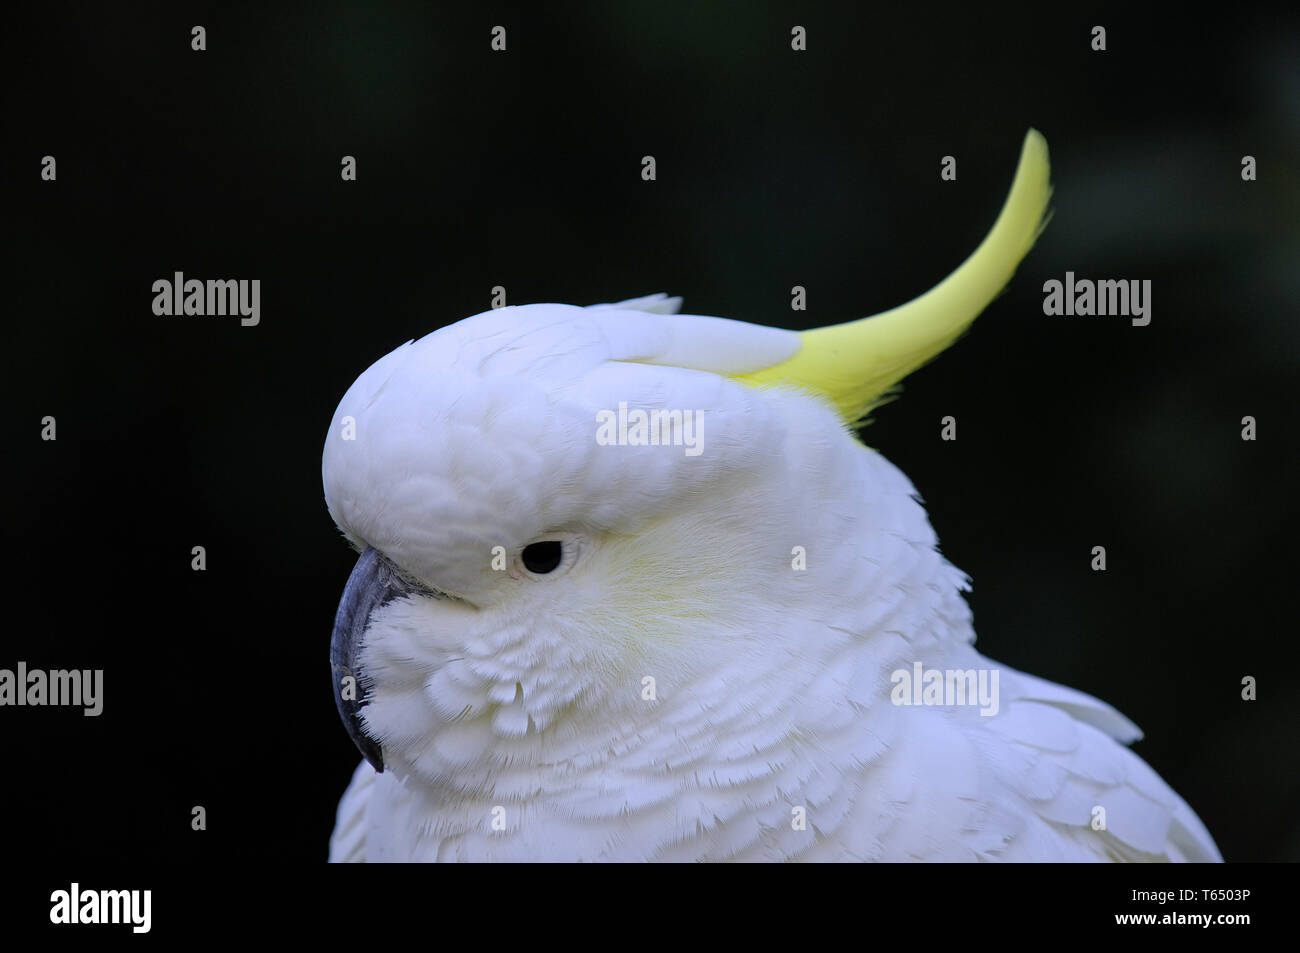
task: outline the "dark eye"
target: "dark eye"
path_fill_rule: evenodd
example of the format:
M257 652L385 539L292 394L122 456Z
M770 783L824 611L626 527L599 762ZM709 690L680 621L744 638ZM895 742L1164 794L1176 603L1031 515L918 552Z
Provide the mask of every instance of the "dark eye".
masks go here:
M563 543L558 540L548 540L530 544L525 547L520 555L524 565L530 572L541 575L554 571L561 563L563 556Z

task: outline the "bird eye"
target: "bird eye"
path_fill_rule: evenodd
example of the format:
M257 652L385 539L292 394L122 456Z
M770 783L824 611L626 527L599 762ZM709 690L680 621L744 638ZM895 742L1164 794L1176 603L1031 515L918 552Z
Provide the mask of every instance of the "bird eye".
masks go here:
M564 553L562 540L547 540L530 544L524 547L521 554L522 561L526 569L535 574L544 575L553 572L562 562Z

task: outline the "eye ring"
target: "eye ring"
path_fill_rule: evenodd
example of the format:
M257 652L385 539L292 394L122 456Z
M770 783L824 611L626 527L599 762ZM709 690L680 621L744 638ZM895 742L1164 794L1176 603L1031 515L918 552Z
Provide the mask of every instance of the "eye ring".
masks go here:
M580 538L574 534L558 532L543 535L522 547L513 561L519 575L537 581L549 580L565 574L576 562L580 549Z

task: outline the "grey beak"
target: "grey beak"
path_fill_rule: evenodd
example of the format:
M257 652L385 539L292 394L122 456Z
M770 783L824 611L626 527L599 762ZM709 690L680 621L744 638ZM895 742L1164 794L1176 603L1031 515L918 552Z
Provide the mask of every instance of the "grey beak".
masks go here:
M411 590L379 550L369 547L360 556L347 582L335 618L330 650L333 690L337 708L349 736L365 758L379 774L383 772L384 764L380 745L363 730L360 712L368 702L369 680L359 666L359 657L370 616L374 610Z

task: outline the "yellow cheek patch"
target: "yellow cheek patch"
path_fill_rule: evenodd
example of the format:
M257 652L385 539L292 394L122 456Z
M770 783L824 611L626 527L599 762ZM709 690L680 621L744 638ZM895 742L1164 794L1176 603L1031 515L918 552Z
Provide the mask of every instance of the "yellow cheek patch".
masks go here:
M1010 192L993 227L977 249L946 279L913 301L877 315L837 325L801 332L801 348L793 357L765 369L736 376L736 380L751 386L783 384L810 390L833 401L846 423L858 423L874 408L889 399L889 391L906 376L945 350L1003 289L1047 223L1051 186L1047 142L1038 130L1028 130Z

